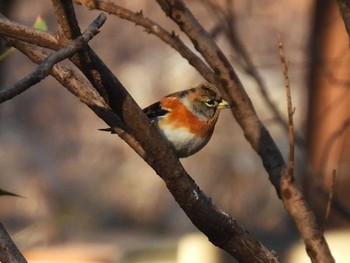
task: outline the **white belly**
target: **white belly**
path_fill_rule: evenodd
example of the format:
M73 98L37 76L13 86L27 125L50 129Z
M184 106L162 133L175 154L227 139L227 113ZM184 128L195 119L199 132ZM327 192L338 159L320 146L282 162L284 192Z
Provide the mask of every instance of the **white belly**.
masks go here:
M161 132L165 137L172 145L175 149L178 156L179 157L183 158L193 154L200 150L202 148L206 145L210 138L204 138L196 136L192 133L187 130L189 129L182 128L178 128L174 130L171 126L163 125L162 128Z

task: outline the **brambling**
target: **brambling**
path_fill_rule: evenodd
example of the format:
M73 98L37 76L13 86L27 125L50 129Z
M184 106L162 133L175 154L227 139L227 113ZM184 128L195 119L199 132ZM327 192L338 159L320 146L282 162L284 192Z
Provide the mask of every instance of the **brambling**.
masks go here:
M223 100L217 88L211 84L205 83L193 88L173 93L163 98L159 101L147 107L143 111L148 117L174 149L179 158L184 158L194 154L203 148L207 144L211 137L221 109L230 108L229 103ZM108 131L113 131L109 128L101 130Z

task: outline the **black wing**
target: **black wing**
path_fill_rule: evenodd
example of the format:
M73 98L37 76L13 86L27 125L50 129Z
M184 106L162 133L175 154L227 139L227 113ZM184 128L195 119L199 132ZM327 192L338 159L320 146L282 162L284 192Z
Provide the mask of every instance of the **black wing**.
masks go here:
M144 113L146 114L149 119L153 119L164 115L168 113L170 111L161 107L160 101L155 103L143 109Z
M143 109L144 112L150 120L152 120L156 118L164 115L169 112L169 111L162 108L160 102L157 102ZM110 132L113 134L117 133L111 128L102 128L104 129L99 129L97 130L103 131Z

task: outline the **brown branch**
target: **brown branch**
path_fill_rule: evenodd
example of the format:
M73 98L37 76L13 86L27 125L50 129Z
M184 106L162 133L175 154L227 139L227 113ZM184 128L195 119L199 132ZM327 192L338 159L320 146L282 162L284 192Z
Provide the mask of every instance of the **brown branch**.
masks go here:
M252 59L244 45L241 40L237 31L236 20L235 14L232 10L233 5L231 0L226 1L226 7L221 7L217 3L210 0L206 0L205 4L209 7L210 11L214 11L215 16L219 22L220 25L223 25L223 32L226 36L231 47L237 55L237 59L235 60L242 70L253 79L256 83L262 97L274 116L272 119L277 121L282 127L282 128L288 132L289 129L288 124L282 114L276 106L271 99L269 94L265 83L261 75L254 64ZM300 135L296 134L294 135L297 145L304 147L304 140Z
M350 37L350 4L348 0L337 0L340 11L341 14L348 34L349 39Z
M113 119L114 123L111 120L111 116L115 118L114 113L107 109L107 105L100 99L91 102L83 90L84 85L77 83L75 89L70 91L76 95L91 108L112 127L121 127L122 131L126 132L136 140L144 151L139 153L153 168L163 179L174 197L195 225L206 234L213 243L225 249L230 253L237 256L241 259L241 262L250 262L259 260L262 262L278 262L276 256L268 250L233 219L228 214L224 213L214 206L209 198L203 193L186 172L179 161L161 135L156 131L147 118L122 85L97 56L87 47L84 52L80 52L80 55L87 55L91 62L92 69L95 69L101 78L100 80L103 86L107 90L110 100L109 106L120 116L117 120ZM57 64L53 68L51 73L64 85L67 87L77 80L73 78L73 71L61 72L61 75L55 75L60 73L61 65ZM36 53L39 48L15 40L14 46L19 49L37 63L41 62ZM87 89L91 93L97 92L93 89ZM43 54L41 60L45 58L47 54ZM69 1L64 1L64 4L69 4Z
M67 66L61 63L57 63L51 70L50 74L69 91L78 98L90 108L111 127L115 127L114 129L121 138L128 143L131 148L142 157L145 157L145 152L133 136L129 133L127 128L117 115L112 111L108 105L87 80L81 76L74 70ZM10 43L21 52L36 64L42 63L48 55L47 51L39 47L19 41L12 40Z
M205 64L203 60L191 51L181 40L174 32L170 33L158 24L150 19L144 16L142 12L138 12L136 13L118 5L113 2L101 0L74 0L75 3L81 5L85 6L91 9L101 10L117 16L121 18L132 22L138 25L143 27L147 33L153 34L176 50L195 68L200 72L207 81L213 83L215 76L209 67Z
M289 80L288 75L288 69L282 40L280 37L278 41L279 48L279 52L284 78L287 97L289 128L289 159L288 166L281 178L281 187L284 188L284 205L291 214L297 227L303 238L305 243L307 252L312 262L334 262L333 258L323 235L323 231L319 228L314 213L307 207L302 195L296 192L297 189L294 186L294 134L293 115L294 111L292 105ZM303 202L302 206L300 206L299 202ZM305 210L300 210L301 207Z
M27 263L27 262L12 240L11 238L2 224L0 222L0 262L5 263Z
M57 49L59 48L57 39L54 35L49 33L40 31L30 27L25 26L9 20L3 15L0 12L0 35L24 41L28 43L36 44L37 39L40 39L41 46L46 47L53 49Z
M294 177L294 163L295 155L294 150L295 152L294 137L294 126L293 117L295 109L293 109L292 103L292 99L290 85L288 73L288 67L284 50L283 42L281 37L278 38L279 54L281 62L284 79L287 101L288 122L289 144L289 152L288 169L288 173L291 178Z
M81 34L80 28L78 24L78 22L76 18L74 8L71 1L52 0L53 7L55 12L56 20L58 24L58 33L59 39L61 44L77 37Z
M228 249L226 242L230 242L234 247L228 251L230 254L233 248L241 247L245 248L240 253L249 259L249 255L254 255L254 259L262 258L262 255L270 255L271 259L261 262L279 262L272 259L276 257L265 248L231 217L214 206L211 201L199 188L184 170L180 173L178 169L168 160L167 156L169 152L158 153L161 158L165 158L163 165L159 167L154 164L152 166L160 175L164 179L175 198L197 227L207 233L211 241L217 244L224 244ZM84 79L80 79L73 71L58 63L53 67L52 74L59 82L70 90L73 94L77 96L86 104L111 127L117 127L117 125L124 127L124 123L114 122L110 121L112 112L108 110L109 108L94 90L89 83L85 83ZM27 44L15 41L14 46L37 63L46 56L45 52L37 47ZM139 149L135 151L148 162L153 161L149 157L149 153ZM125 137L121 136L134 150L136 150ZM121 128L117 129L119 136ZM240 262L252 262L250 260ZM85 88L90 86L90 89Z
M237 121L242 128L247 139L260 156L273 184L275 187L287 210L295 222L301 235L304 240L309 256L313 262L334 262L328 246L321 232L316 220L314 213L309 209L301 192L293 180L291 180L286 172L286 166L279 150L276 146L268 131L257 116L252 104L241 83L238 77L225 56L222 52L212 40L209 34L205 31L182 1L178 0L157 0L158 3L169 17L178 24L182 31L186 33L193 43L196 49L203 55L207 62L220 78L220 83L215 83L221 91L227 94L229 99L233 106L232 111Z
M30 74L21 80L16 83L8 89L0 91L0 103L13 98L15 96L23 92L43 79L49 75L52 68L56 63L70 57L79 50L99 32L98 28L102 26L106 19L106 14L100 14L91 24L84 32L80 37L71 42L66 46L51 54Z

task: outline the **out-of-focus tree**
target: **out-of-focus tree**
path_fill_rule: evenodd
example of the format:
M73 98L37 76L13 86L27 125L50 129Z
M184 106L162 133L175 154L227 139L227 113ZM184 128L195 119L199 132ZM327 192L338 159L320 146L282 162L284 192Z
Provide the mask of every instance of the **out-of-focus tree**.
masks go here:
M316 1L312 34L310 38L310 47L309 102L308 126L307 135L308 158L311 163L304 179L305 191L319 218L323 218L328 201L328 195L332 184L335 184L333 209L328 222L329 227L339 227L349 225L350 207L348 201L348 189L350 182L348 175L349 171L348 159L350 154L349 149L349 102L350 98L349 87L348 66L350 62L349 45L349 37L346 32L343 20L339 11L339 7L336 1Z

